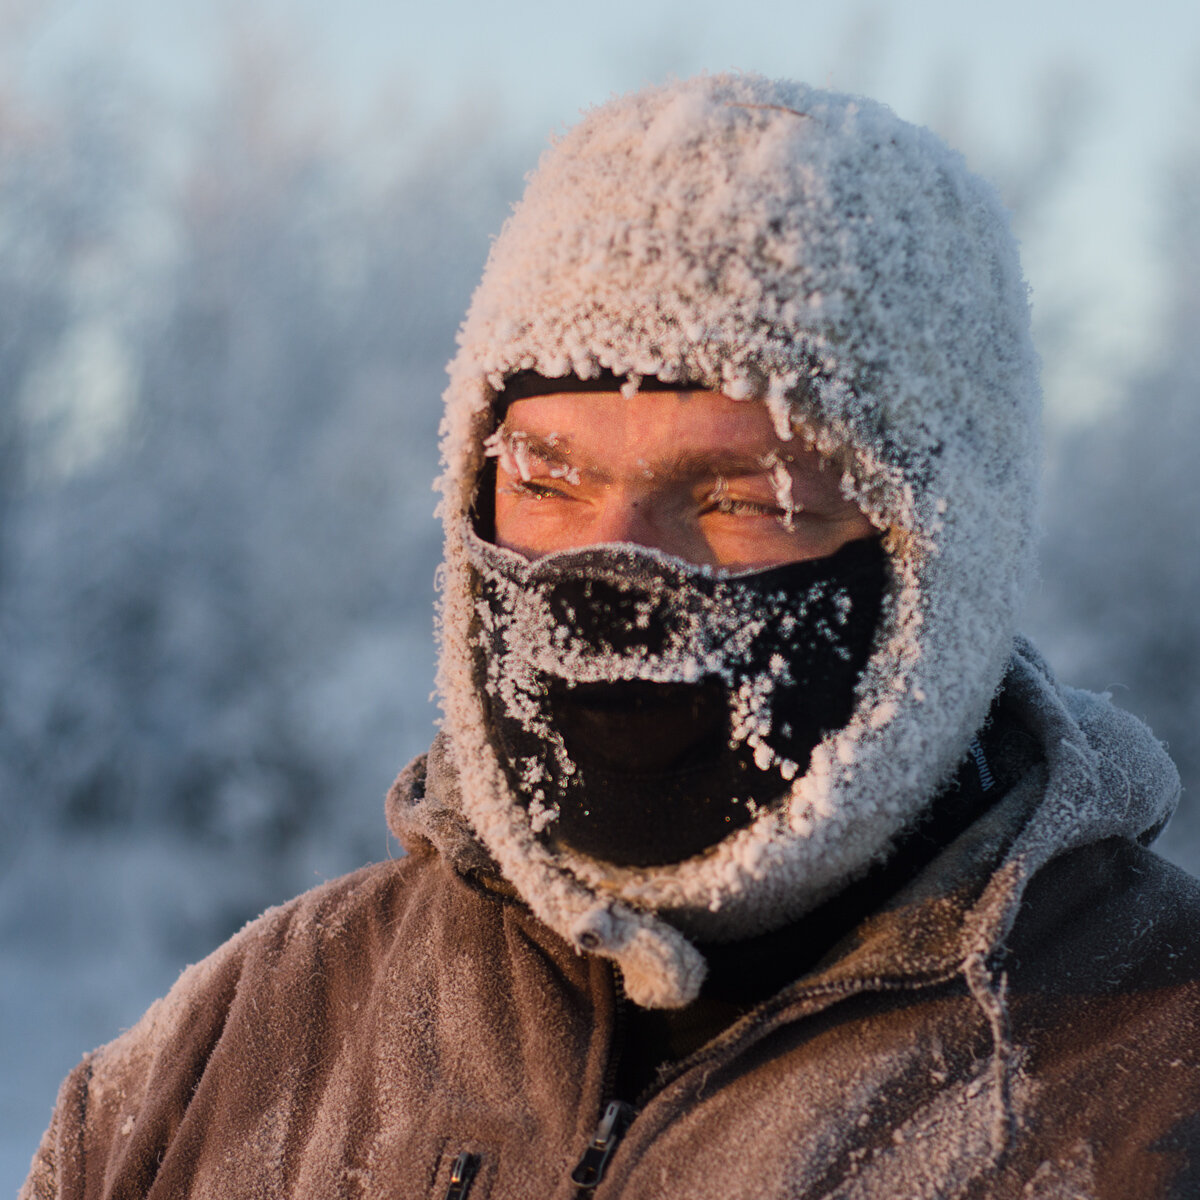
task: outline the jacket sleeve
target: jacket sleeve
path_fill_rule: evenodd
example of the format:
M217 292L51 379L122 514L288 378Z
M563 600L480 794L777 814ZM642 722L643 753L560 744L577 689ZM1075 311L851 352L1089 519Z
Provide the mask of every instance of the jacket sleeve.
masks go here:
M75 1156L82 1141L83 1129L82 1116L86 1111L87 1081L90 1070L90 1055L67 1076L60 1088L51 1121L33 1158L29 1174L17 1200L55 1200L64 1195L62 1188L62 1164Z
M187 968L166 996L153 1004L133 1028L86 1056L63 1083L49 1127L34 1158L20 1200L104 1200L112 1196L184 1195L190 1180L210 1171L218 1177L229 1154L244 1151L262 1115L307 1096L304 1071L336 1054L339 1035L328 1019L331 1011L350 1014L370 982L370 947L393 939L395 899L403 894L406 860L370 867L325 885L257 918L202 962Z
M158 1165L189 1104L194 1087L219 1037L243 966L245 930L204 961L185 970L168 995L151 1006L137 1024L110 1043L88 1054L62 1083L50 1123L35 1154L19 1200L93 1200L116 1193L142 1195L151 1187Z

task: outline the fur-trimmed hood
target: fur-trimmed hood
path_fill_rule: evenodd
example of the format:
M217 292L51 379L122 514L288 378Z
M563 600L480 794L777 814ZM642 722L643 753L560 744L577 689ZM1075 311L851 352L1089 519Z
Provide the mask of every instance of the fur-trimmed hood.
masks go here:
M442 510L447 536L440 619L443 743L458 778L461 813L506 877L544 921L573 943L621 960L633 999L648 1006L685 1004L698 990L704 964L679 931L732 938L795 918L863 872L951 776L984 718L1008 664L1034 533L1040 387L1015 243L997 197L941 141L873 102L749 76L699 77L614 100L592 112L548 150L489 256L451 364L443 438ZM674 866L616 872L568 852L553 852L535 835L493 752L471 663L472 578L467 559L467 517L504 379L527 369L548 377L616 375L686 381L769 407L781 438L796 430L846 467L845 486L886 537L891 577L884 615L849 724L824 740L785 801L706 853Z

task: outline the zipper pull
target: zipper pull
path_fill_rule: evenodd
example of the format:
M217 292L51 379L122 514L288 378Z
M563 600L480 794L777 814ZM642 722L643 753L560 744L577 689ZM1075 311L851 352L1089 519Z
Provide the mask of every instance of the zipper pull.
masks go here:
M466 1200L470 1188L479 1166L479 1156L465 1151L458 1154L451 1167L450 1181L445 1200Z
M608 1105L594 1133L592 1140L571 1175L572 1181L582 1189L593 1190L601 1181L613 1153L635 1115L635 1109L623 1101L612 1101Z

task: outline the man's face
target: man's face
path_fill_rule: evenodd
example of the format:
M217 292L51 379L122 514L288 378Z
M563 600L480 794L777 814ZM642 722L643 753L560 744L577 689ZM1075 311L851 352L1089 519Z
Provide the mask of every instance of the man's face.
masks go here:
M839 471L798 439L780 441L764 403L733 400L715 391L646 391L627 398L619 392L565 392L514 400L499 435L489 445L498 458L495 503L495 541L532 559L559 550L605 543L632 543L662 551L692 563L730 569L761 568L830 555L847 543L877 532L859 508L841 494Z

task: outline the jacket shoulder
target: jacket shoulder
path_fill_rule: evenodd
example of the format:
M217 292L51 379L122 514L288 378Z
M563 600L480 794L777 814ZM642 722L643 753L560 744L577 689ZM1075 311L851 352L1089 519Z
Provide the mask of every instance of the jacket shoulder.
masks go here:
M431 856L418 855L367 866L321 885L285 903L266 910L199 963L187 967L166 996L154 1003L134 1027L89 1056L93 1070L128 1056L136 1046L143 1052L177 1036L181 1025L194 1023L205 1012L218 1021L237 990L269 974L283 979L318 959L327 964L338 946L359 945L364 937L388 935L417 895L432 882L427 876L439 866Z
M1092 991L1149 990L1175 986L1200 987L1200 881L1147 848L1128 839L1113 837L1083 847L1051 861L1029 884L1008 946L1017 968L1052 990L1080 987Z
M1048 864L1030 883L1009 941L1004 967L1013 1041L1020 1049L1018 1071L1036 1092L1026 1129L1027 1143L1045 1159L1051 1146L1069 1158L1075 1146L1093 1164L1100 1196L1194 1195L1200 1174L1200 1047L1194 1034L1200 1023L1200 883L1136 842L1112 837L1064 855Z

